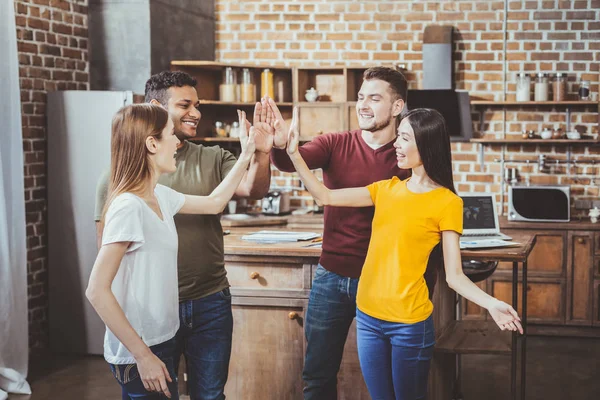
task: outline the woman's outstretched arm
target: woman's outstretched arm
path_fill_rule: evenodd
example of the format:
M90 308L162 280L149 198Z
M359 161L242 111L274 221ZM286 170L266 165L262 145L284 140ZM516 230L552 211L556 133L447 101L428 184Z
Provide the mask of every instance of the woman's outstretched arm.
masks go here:
M293 111L293 117L290 129L287 147L287 151L294 166L301 179L308 190L315 199L318 205L326 205L344 207L360 207L373 206L373 202L369 191L366 187L362 187L332 190L328 189L324 184L320 182L307 166L298 149L299 142L298 119L298 111L296 106Z

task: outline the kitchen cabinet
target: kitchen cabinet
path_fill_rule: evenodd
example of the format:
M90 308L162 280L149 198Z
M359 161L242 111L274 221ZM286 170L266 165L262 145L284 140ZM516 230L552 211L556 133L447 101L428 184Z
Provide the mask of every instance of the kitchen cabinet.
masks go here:
M577 231L575 232L569 232L569 254L567 276L567 308L566 323L572 325L584 325L588 326L592 324L593 270L594 232L584 231Z
M528 259L528 317L531 324L536 326L536 333L560 334L561 330L568 335L600 336L600 330L590 330L590 328L600 326L598 286L600 282L600 234L598 225L585 222L575 222L551 224L545 223L510 222L501 220L502 230L508 233L511 229L526 230L537 233L537 242ZM510 301L512 264L500 262L497 271L484 282L476 283L483 289L504 301ZM463 319L479 320L490 319L486 311L463 299L461 306Z

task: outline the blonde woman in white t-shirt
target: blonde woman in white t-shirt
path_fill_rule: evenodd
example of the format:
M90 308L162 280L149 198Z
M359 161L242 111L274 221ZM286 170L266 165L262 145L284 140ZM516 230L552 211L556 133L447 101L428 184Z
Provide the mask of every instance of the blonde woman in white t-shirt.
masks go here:
M178 240L173 218L176 213L199 214L217 214L222 212L245 173L255 149L253 128L246 134L247 123L243 112L238 112L241 126L241 155L233 168L220 185L208 196L196 196L184 195L157 183L159 175L176 171L175 156L179 140L175 135L173 123L163 108L148 103L126 106L115 115L112 125L111 154L111 173L108 199L104 212L104 228L101 247L93 268L85 294L107 327L104 343L104 355L121 387L123 399L142 399L179 398L173 362L174 337L179 327L178 306L177 258Z

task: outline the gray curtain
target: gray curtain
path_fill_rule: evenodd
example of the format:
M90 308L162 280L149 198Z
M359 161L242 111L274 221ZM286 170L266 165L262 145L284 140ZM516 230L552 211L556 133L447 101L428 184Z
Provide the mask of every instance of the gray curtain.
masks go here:
M0 400L7 399L7 393L31 394L30 386L25 379L27 375L28 357L27 275L23 161L23 141L22 136L20 94L18 72L18 61L14 7L13 1L0 1L0 79L0 93L2 93L2 104L0 108L0 120L2 124L0 131Z

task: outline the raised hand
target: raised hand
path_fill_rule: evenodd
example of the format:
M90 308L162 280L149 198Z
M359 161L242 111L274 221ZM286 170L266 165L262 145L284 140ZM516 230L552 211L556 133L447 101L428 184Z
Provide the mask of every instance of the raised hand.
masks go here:
M496 300L488 309L488 311L496 323L500 328L502 330L519 331L522 335L523 329L520 322L520 319L516 311L511 306L506 303L499 300Z
M274 130L271 121L271 117L269 114L269 110L268 103L264 97L261 102L257 102L255 105L253 120L253 125L258 141L258 151L270 152L273 145L273 136ZM259 142L264 141L264 146Z
M290 126L287 141L286 139L287 145L287 152L290 156L298 151L299 141L298 118L298 108L294 106L292 121Z
M273 145L275 148L282 149L286 147L288 136L288 132L286 132L286 124L284 119L276 104L273 99L267 98L268 105L270 110L272 125L274 132L274 140Z
M273 146L273 136L272 132L265 131L265 127L259 123L258 129L255 122L254 133L255 131L255 137L256 151L265 153L269 153ZM252 125L250 123L246 118L246 112L237 109L240 129L240 139L243 137L247 137ZM256 107L255 110L255 121L257 121L256 116ZM257 103L257 106L261 103Z

